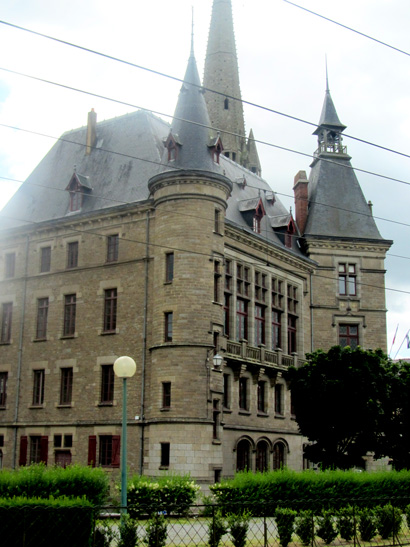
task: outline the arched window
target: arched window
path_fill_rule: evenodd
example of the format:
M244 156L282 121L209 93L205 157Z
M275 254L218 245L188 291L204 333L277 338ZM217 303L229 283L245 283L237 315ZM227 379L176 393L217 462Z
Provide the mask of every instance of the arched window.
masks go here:
M276 442L274 446L273 451L273 469L276 470L282 469L285 465L285 447L284 443L280 442Z
M268 444L264 439L258 442L256 450L256 471L263 472L268 471L268 448L269 450Z
M237 448L237 465L236 467L237 471L243 471L247 470L251 468L251 446L249 440L243 439L238 443Z

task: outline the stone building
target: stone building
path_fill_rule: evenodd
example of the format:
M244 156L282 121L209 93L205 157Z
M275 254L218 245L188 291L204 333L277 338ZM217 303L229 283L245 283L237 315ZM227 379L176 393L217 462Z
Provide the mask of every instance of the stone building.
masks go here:
M234 125L227 127L217 109L231 111L232 97L240 97L239 80L210 99L214 84L210 72L225 74L218 62L237 70L230 1L214 0L203 94L192 48L172 126L143 110L99 123L91 110L86 127L64 133L3 210L0 237L0 440L3 465L9 467L35 462L92 464L117 469L121 442L121 384L112 371L115 358L129 354L137 363L137 373L128 383L128 460L131 471L155 476L166 470L189 473L198 481L211 482L241 469L304 468L303 442L292 414L290 394L282 374L289 366L301 364L306 352L340 343L386 348L383 258L391 242L381 239L342 142L342 130L328 90L317 132L319 144L308 180L303 170L295 178L296 219L285 208L262 177L252 133L245 143L243 113L238 100ZM230 58L209 61L221 34L232 45ZM224 357L222 367L212 365L216 351ZM225 149L225 128L234 138Z

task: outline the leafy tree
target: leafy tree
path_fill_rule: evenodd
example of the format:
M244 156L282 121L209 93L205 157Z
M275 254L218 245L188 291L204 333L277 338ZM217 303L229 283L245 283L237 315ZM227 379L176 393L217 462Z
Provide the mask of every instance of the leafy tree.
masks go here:
M290 368L287 374L287 379L290 383L294 411L301 434L307 437L311 443L306 449L306 457L311 461L321 464L323 468L338 468L345 469L363 465L363 457L369 452L374 452L378 455L386 454L388 450L385 435L390 417L386 417L386 407L393 415L391 398L394 382L400 383L393 379L396 374L391 362L381 350L366 350L355 348L335 346L327 352L319 350L307 355L307 363L299 368Z

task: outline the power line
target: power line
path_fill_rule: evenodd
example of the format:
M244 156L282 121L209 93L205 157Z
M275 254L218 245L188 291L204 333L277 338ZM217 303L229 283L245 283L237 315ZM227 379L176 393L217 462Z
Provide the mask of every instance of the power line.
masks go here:
M82 46L23 27L4 21L0 20L0 23L22 31L72 47L119 63L163 77L170 79L177 82L184 83L183 79L128 61L116 57L105 53ZM309 125L317 128L317 124L289 114L261 105L257 103L233 96L208 88L195 84L190 84L208 92L216 94L242 103L295 121ZM410 155L384 146L345 133L344 136L371 146L405 157L410 158ZM38 79L51 84L54 82ZM121 104L128 105L128 103L119 103ZM104 98L98 95L95 97ZM296 4L292 4L298 7ZM69 86L63 86L69 88Z
M329 18L316 12L315 12L288 0L281 0L284 2L325 20L357 34L375 42L386 47L410 57L410 53L403 50L371 36L367 34Z

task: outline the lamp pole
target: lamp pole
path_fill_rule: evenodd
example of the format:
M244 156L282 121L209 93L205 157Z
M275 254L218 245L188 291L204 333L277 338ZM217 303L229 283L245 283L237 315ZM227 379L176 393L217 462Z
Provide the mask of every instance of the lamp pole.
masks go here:
M122 429L121 452L121 512L122 518L127 512L127 379L132 377L136 371L136 363L131 357L123 356L116 359L114 363L114 372L118 377L123 379L123 389L122 412Z

